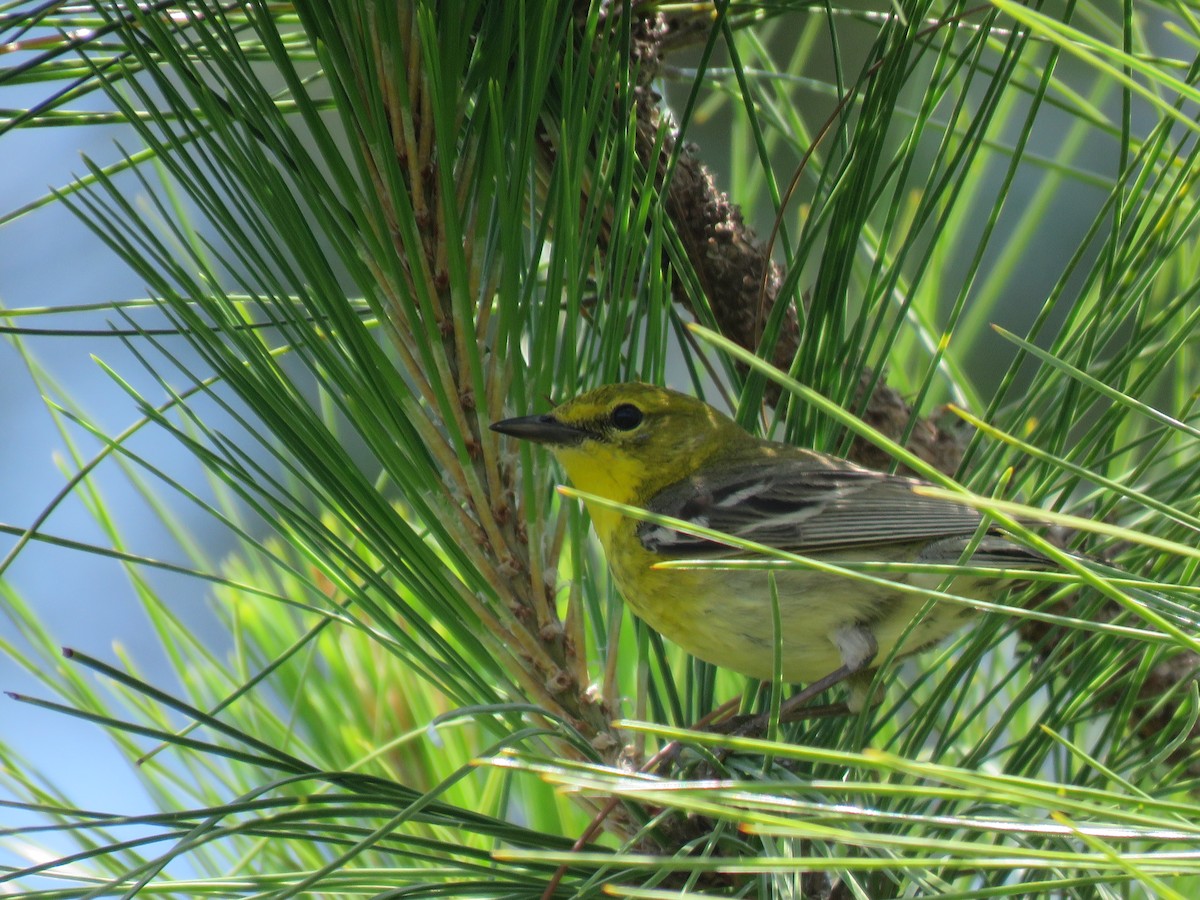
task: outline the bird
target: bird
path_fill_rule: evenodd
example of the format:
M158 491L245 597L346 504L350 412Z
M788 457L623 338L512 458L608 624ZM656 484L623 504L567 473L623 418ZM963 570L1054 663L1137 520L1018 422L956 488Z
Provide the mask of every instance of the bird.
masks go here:
M865 563L961 564L986 571L955 576L947 591L969 599L987 599L1003 588L1007 570L1029 571L1052 568L1051 560L984 523L981 513L969 505L922 493L930 484L917 478L866 469L840 457L754 436L725 414L697 398L649 383L618 383L591 389L545 413L505 419L490 425L494 432L548 447L576 490L782 552L842 567ZM584 498L615 583L629 608L650 627L700 660L761 680L774 678L776 635L773 597L777 595L783 682L806 685L783 705L781 720L802 715L803 706L825 690L845 680L850 690L846 706L854 712L868 705L874 665L893 655L904 656L931 646L961 628L976 612L970 604L940 600L914 625L930 596L902 589L903 584L934 591L946 580L942 573L892 571L873 581L811 568L776 568L772 581L763 567L663 567L661 562L751 559L755 554L705 535L626 514Z

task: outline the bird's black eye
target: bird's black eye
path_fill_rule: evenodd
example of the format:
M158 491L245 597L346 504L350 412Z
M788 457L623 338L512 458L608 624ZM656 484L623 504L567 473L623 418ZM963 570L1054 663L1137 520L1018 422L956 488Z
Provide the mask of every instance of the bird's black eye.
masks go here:
M628 403L623 403L614 408L611 414L611 421L614 427L623 431L633 430L643 421L643 412L635 405Z

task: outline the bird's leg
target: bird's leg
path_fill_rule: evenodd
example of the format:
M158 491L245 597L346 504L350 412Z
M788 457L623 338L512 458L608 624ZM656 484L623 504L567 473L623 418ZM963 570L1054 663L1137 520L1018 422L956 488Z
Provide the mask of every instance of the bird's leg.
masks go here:
M807 717L805 707L812 699L827 689L835 686L853 675L857 670L852 669L846 665L842 666L820 679L807 685L782 703L779 710L779 721L784 722L801 720ZM758 718L764 719L764 727L766 723L767 714L763 713ZM848 711L848 704L839 704Z
M844 625L830 637L838 649L844 664L827 675L807 685L780 705L779 722L794 721L846 712L858 712L864 704L865 686L853 685L849 704L817 707L805 707L811 700L829 688L868 670L877 653L877 643L872 633L864 625ZM720 724L728 727L726 732L744 736L764 734L769 724L769 713L746 717L736 717Z
M866 693L870 683L863 684L861 676L868 671L878 652L878 644L872 632L864 624L842 625L830 638L837 648L844 664L833 672L813 683L786 701L781 708L780 721L787 721L785 710L789 712L797 710L815 695L845 680L850 680L850 695L847 705L849 712L858 713L866 704Z

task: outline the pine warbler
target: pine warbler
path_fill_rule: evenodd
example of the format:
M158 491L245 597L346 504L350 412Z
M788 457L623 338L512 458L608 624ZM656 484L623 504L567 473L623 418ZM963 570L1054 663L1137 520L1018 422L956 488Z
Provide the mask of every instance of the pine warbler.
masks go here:
M959 563L979 529L982 517L972 507L915 493L921 480L867 470L837 457L755 437L703 401L659 387L631 382L592 389L546 414L507 419L490 426L499 433L547 445L579 490L809 558L841 565L871 561L951 565ZM654 568L661 561L745 557L744 551L589 503L591 518L617 585L632 610L654 629L700 659L762 680L772 679L775 641L771 588L763 569ZM807 569L782 569L775 572L781 627L782 679L809 685L787 704L787 712L838 681L850 679L850 709L864 705L873 660L916 652L957 630L972 614L969 606L941 601L906 634L928 597L842 575ZM966 564L987 569L1042 569L1050 564L1045 558L989 530L980 540ZM981 599L997 590L996 577L962 574L949 586L950 593ZM909 572L883 576L893 581L935 590L945 579L940 574Z

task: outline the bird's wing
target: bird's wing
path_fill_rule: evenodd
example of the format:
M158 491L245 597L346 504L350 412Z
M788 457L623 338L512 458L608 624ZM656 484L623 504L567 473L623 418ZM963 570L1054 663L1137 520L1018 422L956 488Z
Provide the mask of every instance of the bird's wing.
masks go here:
M975 533L982 517L969 506L918 494L913 489L926 483L913 479L851 467L834 467L815 457L775 458L721 466L721 471L702 471L659 492L646 503L647 510L778 549L801 554L835 551L888 543L927 542ZM637 531L644 548L672 557L717 557L737 554L736 549L661 525L643 521Z

